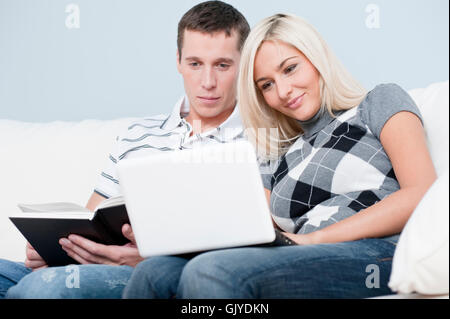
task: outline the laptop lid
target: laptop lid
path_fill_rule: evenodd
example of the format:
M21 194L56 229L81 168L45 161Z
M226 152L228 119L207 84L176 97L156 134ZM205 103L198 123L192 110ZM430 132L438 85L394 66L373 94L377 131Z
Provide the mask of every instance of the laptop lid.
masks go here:
M175 151L144 157L127 159L119 162L118 169L121 186L130 220L141 256L171 255L272 242L276 238L253 146L245 140L231 143L201 146L191 150Z

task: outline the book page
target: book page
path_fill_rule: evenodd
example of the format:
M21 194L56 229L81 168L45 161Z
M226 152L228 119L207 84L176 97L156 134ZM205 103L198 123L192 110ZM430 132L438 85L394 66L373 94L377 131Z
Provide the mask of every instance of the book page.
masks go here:
M102 202L96 207L95 211L100 210L98 209L113 207L125 204L124 197L122 196L118 196L116 197L112 197Z
M61 202L55 202L57 203L34 204L18 204L18 206L22 212L89 212L88 209L78 204Z
M32 212L23 212L15 214L9 215L9 219L79 219L92 220L94 216L94 213L87 211L82 212L80 211L64 211L66 212L58 211L51 211L53 212L44 211L38 212L34 211Z

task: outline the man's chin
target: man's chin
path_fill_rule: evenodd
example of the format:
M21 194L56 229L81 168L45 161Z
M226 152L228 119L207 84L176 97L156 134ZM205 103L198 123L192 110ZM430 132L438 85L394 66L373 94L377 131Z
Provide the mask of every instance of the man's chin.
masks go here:
M203 118L206 120L215 118L219 116L224 112L223 108L216 106L210 105L206 105L208 106L202 106L195 108L195 112L199 118Z
M212 121L217 118L220 117L221 113L219 112L200 112L202 113L197 113L197 116L195 117L197 120L208 121Z
M196 108L195 115L191 118L198 120L200 120L204 122L214 122L218 120L226 120L227 117L231 114L234 109L233 107L233 110L228 109L208 108L203 107L201 108Z

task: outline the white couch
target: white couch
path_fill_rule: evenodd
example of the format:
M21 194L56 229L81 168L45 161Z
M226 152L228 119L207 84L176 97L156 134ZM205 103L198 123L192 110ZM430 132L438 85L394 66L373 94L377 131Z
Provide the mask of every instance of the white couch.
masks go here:
M116 136L127 126L131 119L121 119L108 121L56 122L43 124L29 123L0 119L0 258L18 261L23 261L25 256L25 240L9 220L7 215L18 212L17 203L74 202L84 205L92 192L98 176L106 161ZM449 280L448 231L449 198L448 191L449 145L449 86L448 81L433 84L426 88L411 90L410 94L419 106L423 115L428 136L431 154L439 176L438 182L426 196L408 223L401 237L396 251L390 284L392 289L400 293L396 298L415 291L424 296L448 295Z

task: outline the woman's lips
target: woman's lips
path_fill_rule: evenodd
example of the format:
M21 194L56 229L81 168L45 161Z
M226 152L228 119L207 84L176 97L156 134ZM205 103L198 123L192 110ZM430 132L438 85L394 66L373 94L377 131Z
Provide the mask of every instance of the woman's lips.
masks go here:
M302 95L295 98L290 101L287 105L287 107L291 109L295 109L299 108L302 104L306 93L303 93Z

